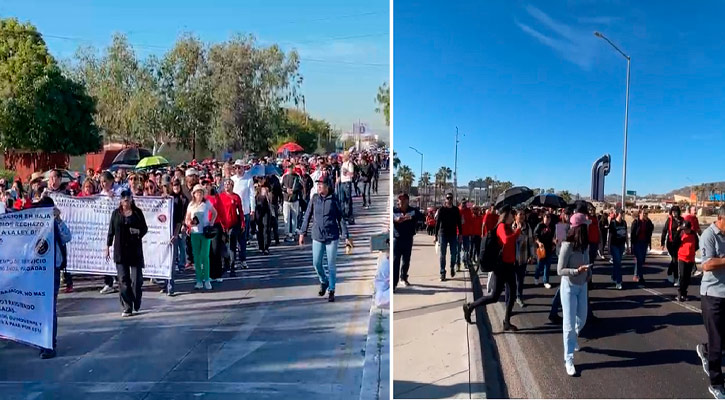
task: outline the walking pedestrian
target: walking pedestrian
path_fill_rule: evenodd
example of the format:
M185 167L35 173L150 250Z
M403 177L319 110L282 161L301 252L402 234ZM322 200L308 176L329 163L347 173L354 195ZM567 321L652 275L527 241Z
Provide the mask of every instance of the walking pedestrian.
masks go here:
M434 241L439 244L440 252L439 256L440 270L440 281L446 281L446 253L448 248L450 251L450 272L451 278L455 277L455 265L459 240L462 241L462 236L458 236L458 232L462 232L462 222L460 212L458 208L454 206L452 193L447 193L445 200L444 206L439 209L436 218L435 236Z
M691 279L691 275L692 271L695 267L695 255L699 247L699 239L696 233L693 229L690 221L684 220L678 235L675 239L675 244L678 248L678 269L680 280L680 285L678 289L678 294L674 300L681 302L687 301L687 292Z
M212 290L209 276L210 260L210 251L211 237L205 236L205 231L209 231L212 226L211 221L215 220L217 216L217 212L204 196L204 189L202 185L198 184L192 189L192 199L187 208L187 212L185 218L185 223L189 229L195 266L196 280L195 290L201 289Z
M241 230L241 234L238 241L240 252L240 260L242 264L242 268L246 269L248 266L246 261L247 257L247 243L251 233L251 222L254 217L256 204L255 200L256 194L254 184L251 176L246 175L244 169L244 163L240 160L235 160L236 175L232 177L234 184L234 191L241 199L244 212L244 225L246 228Z
M504 206L501 214L500 221L495 229L496 235L501 251L497 265L493 266L493 272L490 276L491 281L489 285L493 290L471 303L464 303L463 308L464 318L470 325L472 312L479 306L491 304L497 302L504 289L504 285L509 287L509 295L506 300L506 310L503 325L504 331L516 331L519 329L510 322L511 314L516 298L517 288L515 272L516 254L516 243L521 231L520 227L514 230L513 226L514 220L513 212L509 206Z
M405 193L398 194L398 206L393 209L394 243L393 250L394 254L393 283L394 292L400 280L402 280L406 287L410 286L409 277L409 272L412 248L417 225L418 221L422 219L422 215L418 209L409 206L409 195ZM401 258L402 260L402 271L401 268Z
M559 220L556 222L554 232L555 230L555 234L556 254L558 258L562 244L566 239L569 228L569 217L570 217L566 211L562 209L560 213Z
M549 276L552 257L555 248L554 245L554 238L555 234L551 224L551 215L547 213L543 216L542 222L538 224L534 231L534 236L537 246L537 254L538 262L534 277L535 285L540 285L539 277L543 275L543 281L545 288L549 289L552 287L549 281Z
M461 263L465 264L467 267L471 265L471 250L472 238L475 232L476 227L473 212L469 205L469 202L464 198L461 203L459 211L460 211L462 220L462 230L458 233L463 237L457 253L457 271L461 272Z
M513 228L515 230L520 229L521 233L516 240L516 254L514 271L516 279L516 304L523 308L527 306L523 300L523 291L524 281L526 274L527 265L533 263L536 251L535 248L535 242L532 230L526 221L526 216L524 210L520 210L516 212ZM510 287L506 285L505 292L507 300L510 295Z
M363 208L368 209L372 205L371 190L371 183L373 178L374 172L373 168L369 161L367 157L363 157L362 161L361 170L361 180L363 183L362 195L363 199Z
M642 285L645 283L644 274L644 264L646 260L648 249L651 248L651 243L654 226L648 215L649 214L647 209L640 209L638 217L632 222L631 233L631 239L633 252L636 260L633 281Z
M566 239L562 246L557 266L557 272L561 279L560 291L563 315L563 326L564 358L566 371L569 376L573 376L577 373L574 364L574 352L579 350L577 339L586 322L587 316L587 283L591 276L591 268L588 251L589 247L587 220L586 214L576 213L570 219L571 228Z
M114 260L117 270L119 285L119 298L123 310L122 317L131 316L134 311L138 312L141 305L142 293L144 258L142 240L148 230L143 212L133 202L131 194L128 190L124 190L121 194L118 208L112 213L107 236L106 260L110 262L110 248L113 247L114 253Z
M355 175L355 165L350 159L350 155L347 151L343 156L343 163L341 167L341 175L340 180L341 182L340 195L346 218L350 225L354 225L353 204L352 194L353 188L353 179Z
M236 277L236 262L239 258L238 249L239 243L243 230L246 229L244 216L244 212L241 198L233 191L234 187L234 182L230 177L224 179L224 191L220 196L223 212L220 216L220 221L225 234L228 239L230 254L224 261L228 264L225 268L229 270L229 277Z
M722 361L723 342L725 335L725 279L723 273L725 269L725 207L720 207L717 214L717 220L710 225L703 233L701 238L703 275L700 286L702 315L707 336L707 343L696 345L696 351L702 362L703 367L710 380L709 392L717 399L725 399L725 390L722 369Z
M297 230L297 220L300 209L300 202L303 192L303 187L301 178L296 172L293 166L290 166L283 176L282 183L284 194L283 212L285 228L284 230L286 242L293 241ZM344 171L344 163L343 168Z
M300 246L304 244L305 237L312 218L312 242L313 262L321 285L318 295L323 297L329 288L328 302L334 302L335 298L337 248L340 236L344 236L346 240L346 246L353 247L343 215L342 208L337 197L333 195L330 189L331 184L329 180L322 178L317 181L317 194L311 198L305 214L298 242ZM323 255L327 255L328 274L323 267Z
M668 264L667 277L668 281L676 287L679 286L679 278L677 254L677 247L674 241L677 236L678 236L680 227L683 221L680 208L676 205L671 208L667 222L664 224L661 236L661 248L664 252L665 248L666 248L671 258L669 265Z
M622 290L622 259L628 246L627 225L623 213L621 209L617 209L614 220L610 221L609 232L610 255L611 254L613 263L611 279L616 285L617 290Z
M255 197L255 220L257 227L257 238L259 251L264 255L270 255L269 251L270 247L272 230L271 226L272 220L272 196L267 187L261 184L256 196Z
M55 207L54 201L49 197L45 197L35 204L34 207L53 207L54 242L54 255L54 268L53 319L52 348L42 348L40 352L40 358L45 359L55 358L57 351L57 329L58 325L57 312L57 299L60 286L60 281L61 271L66 268L67 260L67 245L72 239L72 235L70 230L61 218L61 213L59 209Z

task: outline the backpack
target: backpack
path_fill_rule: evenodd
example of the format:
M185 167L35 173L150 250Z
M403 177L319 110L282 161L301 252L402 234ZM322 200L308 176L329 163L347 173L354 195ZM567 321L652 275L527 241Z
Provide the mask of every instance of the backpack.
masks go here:
M480 270L484 272L491 272L499 265L501 258L502 247L499 242L496 232L500 223L496 225L495 229L489 231L483 239L479 259Z

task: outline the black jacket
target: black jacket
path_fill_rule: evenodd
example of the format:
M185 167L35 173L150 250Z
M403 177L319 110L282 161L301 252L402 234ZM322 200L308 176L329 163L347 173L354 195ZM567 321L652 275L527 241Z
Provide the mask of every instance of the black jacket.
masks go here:
M437 238L438 236L455 237L459 232L462 233L462 218L459 209L456 207L444 207L439 208L437 215L435 233Z
M173 194L173 223L175 228L179 224L183 224L185 217L189 201L183 193Z
M630 238L632 243L638 242L640 230L645 229L646 231L645 235L646 237L645 241L650 246L652 237L653 234L654 226L651 220L648 219L646 223L642 224L640 219L638 218L633 221L631 228Z
M676 236L679 236L678 231L683 220L681 217L677 218L670 216L663 226L661 237L661 246L665 246L666 243L670 243L674 241ZM672 221L672 236L669 235L670 228L669 230L670 221Z
M343 218L342 209L338 197L331 193L324 197L319 194L315 194L310 201L303 218L303 224L300 230L301 234L305 235L311 222L309 218L314 217L314 222L312 228L312 239L316 241L325 243L338 240L342 234L345 239L349 239L346 222Z
M627 223L623 218L621 222L617 222L616 219L611 219L609 227L609 234L608 239L610 246L625 246L627 242ZM622 234L622 228L623 226L623 236Z
M544 222L540 222L536 227L534 231L534 238L541 243L543 244L548 256L553 251L554 245L555 230L551 226L547 226Z
M416 208L409 206L405 214L411 216L411 220L400 222L395 222L396 219L404 215L402 211L399 207L394 207L393 211L394 225L394 238L411 238L415 235L418 222L424 218L421 212Z
M131 266L140 267L144 267L144 260L142 243L142 239L148 231L148 228L142 211L134 205L132 205L132 214L128 219L128 223L124 223L125 217L122 216L120 209L115 209L112 214L107 237L107 247L113 245L114 251L114 263ZM130 234L130 228L139 229L139 234Z

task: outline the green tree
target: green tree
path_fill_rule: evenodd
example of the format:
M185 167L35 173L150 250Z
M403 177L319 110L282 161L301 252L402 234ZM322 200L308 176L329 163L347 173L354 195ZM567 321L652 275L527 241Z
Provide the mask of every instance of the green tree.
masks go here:
M216 107L212 117L212 130L208 141L209 149L216 151L230 150L235 151L264 152L269 149L284 122L285 111L281 105L290 102L297 104L299 99L298 90L302 80L299 70L299 58L295 50L286 54L276 45L264 48L258 46L253 36L238 35L230 40L212 46L209 52L209 62L213 101Z
M378 92L376 98L376 102L377 106L375 111L384 115L386 126L389 126L390 116L390 92L389 87L387 82L385 82L378 88Z
M96 105L83 86L65 76L54 59L49 53L40 33L30 24L21 24L15 19L0 19L0 148L52 152L61 152L77 155L100 149L100 140L98 129L93 120Z
M452 172L451 168L443 166L441 167L440 167L436 175L436 180L439 184L440 188L444 191L446 190L447 186L448 180L450 180L452 176Z
M396 169L400 166L401 162L400 158L397 156L397 152L394 152L393 162L394 168L395 169Z
M286 109L285 122L281 127L280 131L276 140L273 144L272 149L274 152L283 144L291 141L296 143L303 147L306 151L321 153L327 152L330 147L333 138L331 125L326 121L315 119L304 113L296 109Z

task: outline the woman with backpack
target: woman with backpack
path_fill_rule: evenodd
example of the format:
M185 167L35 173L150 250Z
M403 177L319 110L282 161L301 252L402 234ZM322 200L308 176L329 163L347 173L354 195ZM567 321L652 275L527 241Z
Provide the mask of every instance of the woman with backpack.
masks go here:
M563 315L563 334L565 367L568 376L574 376L576 372L574 365L574 352L579 350L577 339L586 322L587 316L587 283L591 275L591 267L588 249L589 245L587 219L586 215L581 213L575 213L570 220L571 227L568 233L566 240L562 245L557 267L557 272L561 279L560 291Z
M484 253L481 262L489 262L493 257L497 257L497 261L491 266L493 270L488 284L492 291L471 303L463 304L464 319L470 324L472 311L478 306L496 303L507 285L510 296L507 297L505 318L503 322L503 330L508 331L515 331L519 329L510 323L511 314L516 297L517 287L515 271L517 239L521 233L521 228L513 229L514 215L509 206L505 206L495 230L495 240L486 239ZM490 246L495 242L496 246Z

